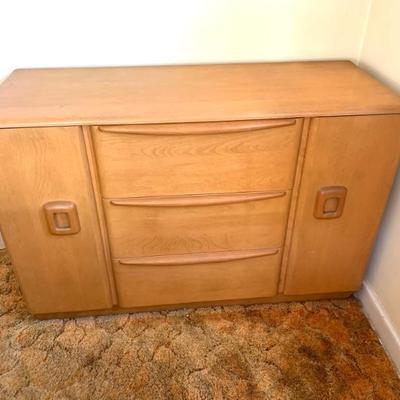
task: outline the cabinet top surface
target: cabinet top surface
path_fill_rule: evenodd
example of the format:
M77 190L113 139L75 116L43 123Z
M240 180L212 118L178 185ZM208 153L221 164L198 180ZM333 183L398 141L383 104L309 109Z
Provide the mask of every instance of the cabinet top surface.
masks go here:
M71 125L154 123L217 121L298 117L400 113L400 98L372 77L348 61L197 65L150 67L72 68L15 70L0 86L0 128L15 127Z

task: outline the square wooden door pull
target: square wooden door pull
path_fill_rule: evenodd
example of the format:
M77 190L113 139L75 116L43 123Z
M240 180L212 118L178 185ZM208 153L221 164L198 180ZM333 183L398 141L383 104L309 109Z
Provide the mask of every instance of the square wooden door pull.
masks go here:
M47 203L43 206L45 213L50 233L56 235L66 235L75 234L80 231L80 225L79 218L76 205L72 202L68 201L52 201Z
M329 187L321 187L317 194L315 206L314 213L315 218L322 219L328 219L339 218L342 214L344 207L347 191L347 189L343 186L329 186Z

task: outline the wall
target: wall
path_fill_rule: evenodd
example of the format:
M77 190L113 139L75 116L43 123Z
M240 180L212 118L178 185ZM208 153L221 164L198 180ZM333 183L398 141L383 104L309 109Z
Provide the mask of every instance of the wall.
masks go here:
M0 38L1 44L0 79L16 68L27 67L121 65L189 63L303 59L329 59L342 58L356 60L367 13L369 0L164 0L115 0L111 1L77 0L1 0L0 5Z
M370 261L369 269L360 296L367 314L380 335L382 341L400 370L400 173L399 173L389 201L373 255ZM360 56L360 65L372 73L400 93L400 25L398 20L400 15L400 0L373 0L371 6L369 20Z

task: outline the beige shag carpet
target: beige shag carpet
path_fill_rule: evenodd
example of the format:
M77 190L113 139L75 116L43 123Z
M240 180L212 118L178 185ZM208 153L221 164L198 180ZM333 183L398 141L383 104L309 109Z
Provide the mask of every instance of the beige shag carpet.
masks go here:
M216 307L175 311L44 321L37 320L27 313L7 258L3 254L0 269L0 399L71 399L105 400L146 399L151 400L166 399L220 400L224 399L321 400L339 399L344 400L400 400L400 382L390 362L355 299L270 305Z

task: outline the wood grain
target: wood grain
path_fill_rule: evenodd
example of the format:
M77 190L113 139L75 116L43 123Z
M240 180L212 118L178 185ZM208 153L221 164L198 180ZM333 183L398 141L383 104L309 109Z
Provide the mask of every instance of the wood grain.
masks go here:
M179 196L166 196L142 197L119 199L113 199L109 200L110 205L129 207L133 206L140 207L181 207L204 206L231 204L241 203L276 198L282 197L286 195L286 191L276 191L274 192L269 191L265 192L255 192L212 194L183 195Z
M190 265L198 265L212 263L217 263L233 261L244 260L277 254L279 252L279 248L268 248L266 249L259 249L213 252L171 255L167 255L147 257L134 257L126 259L119 259L118 261L120 265L128 265L135 266L139 265L146 266L167 266Z
M114 267L120 307L124 308L129 307L151 306L213 301L228 299L237 299L255 297L267 297L275 295L279 277L279 270L280 254L243 260L220 263L210 263L199 265L158 266L134 266L120 265L116 259Z
M278 291L281 296L283 294L286 275L291 244L292 236L293 232L298 200L299 196L301 181L307 146L309 131L311 120L310 118L305 118L303 122L301 137L297 159L293 188L291 192L290 205L288 214L287 223L282 254L281 271Z
M94 195L95 204L99 222L100 234L102 238L105 261L107 272L112 298L113 306L117 305L117 297L112 264L110 250L108 234L105 219L100 187L96 162L91 135L90 128L85 126L82 129L82 135L85 148L87 164Z
M288 295L353 291L359 288L378 227L398 164L400 151L400 115L387 116L342 117L334 118L320 118L312 121L298 203L284 293ZM344 186L348 189L342 217L334 219L318 219L314 217L314 209L318 191L322 186Z
M0 133L0 179L3 195L0 199L0 221L22 290L31 312L37 315L64 315L83 312L98 313L235 302L278 301L345 295L358 289L399 160L400 150L400 98L349 61L186 66L17 70L0 87ZM53 205L48 214L50 225L46 225L45 204ZM54 221L54 204L64 207Z
M290 194L282 197L259 199L255 201L236 202L229 204L202 204L187 206L183 205L172 207L143 207L141 202L138 206L116 206L112 204L113 200L105 200L104 204L112 253L114 258L141 256L160 255L230 250L251 249L269 247L281 247L285 230ZM205 196L203 202L212 200L212 196ZM167 202L170 197L166 196L161 201ZM185 196L185 203L193 196ZM229 197L237 201L233 194Z
M99 227L90 180L85 159L85 152L80 127L68 128L42 128L2 130L0 136L0 178L2 184L2 195L0 199L0 218L2 229L20 285L31 313L69 312L93 309L111 308L112 304ZM80 232L72 235L54 236L49 231L43 206L46 202L57 200L73 201L76 205L81 227Z
M266 119L344 115L384 114L400 112L400 101L399 97L349 61L312 62L235 64L186 66L96 68L80 68L17 70L0 86L0 127L131 124L222 121L256 119Z
M296 119L283 119L279 120L251 120L241 121L219 122L211 122L191 124L167 124L125 125L99 126L98 131L106 133L119 133L143 135L156 135L160 136L171 135L203 135L216 134L233 133L253 131L263 129L267 129L277 127L288 126L296 124Z
M161 136L133 135L100 132L97 127L93 128L93 137L102 189L102 193L104 198L214 193L219 193L276 190L286 190L291 188L296 159L302 120L298 120L296 124L246 132L205 135ZM190 131L191 125L196 130L196 124L186 124L185 129ZM227 123L223 123L224 129Z

